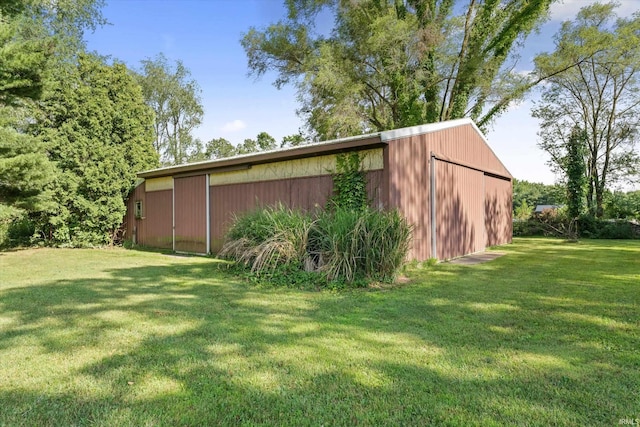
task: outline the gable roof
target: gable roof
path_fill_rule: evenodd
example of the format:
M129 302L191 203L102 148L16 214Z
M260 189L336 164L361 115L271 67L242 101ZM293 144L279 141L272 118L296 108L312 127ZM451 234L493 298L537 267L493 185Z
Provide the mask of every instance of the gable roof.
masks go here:
M486 138L472 120L468 118L446 121L360 135L336 139L294 147L283 148L267 151L234 156L226 158L165 167L144 171L137 174L139 178L154 178L166 176L186 176L195 174L224 172L249 168L253 165L324 155L381 147L385 146L391 141L406 137L439 131L460 126L471 125L493 153Z

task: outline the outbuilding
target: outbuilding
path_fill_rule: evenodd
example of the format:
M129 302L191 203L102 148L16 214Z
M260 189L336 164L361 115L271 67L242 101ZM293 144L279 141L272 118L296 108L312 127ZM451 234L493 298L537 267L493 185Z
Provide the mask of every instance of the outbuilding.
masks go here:
M125 237L140 245L170 249L178 252L215 253L223 246L225 233L236 214L280 202L287 206L307 210L324 207L333 190L332 175L338 153L359 152L367 178L367 190L373 207L381 209L398 209L414 227L413 245L409 258L419 260L434 258L443 260L481 251L490 246L510 243L512 238L512 176L490 148L484 136L471 119L460 119L345 138L297 147L190 164L160 168L139 173L140 182L128 199L128 210L124 223Z

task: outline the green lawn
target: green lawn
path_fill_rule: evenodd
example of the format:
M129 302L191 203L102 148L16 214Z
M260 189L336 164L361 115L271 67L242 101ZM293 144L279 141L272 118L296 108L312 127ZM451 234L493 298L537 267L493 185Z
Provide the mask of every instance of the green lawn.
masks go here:
M585 241L573 243L544 239L517 239L514 244L499 249L507 255L484 265L464 266L446 264L408 271L411 282L397 287L339 292L317 292L247 285L220 271L215 260L127 250L90 250L42 249L0 253L0 425L315 425L614 425L640 418L640 241Z

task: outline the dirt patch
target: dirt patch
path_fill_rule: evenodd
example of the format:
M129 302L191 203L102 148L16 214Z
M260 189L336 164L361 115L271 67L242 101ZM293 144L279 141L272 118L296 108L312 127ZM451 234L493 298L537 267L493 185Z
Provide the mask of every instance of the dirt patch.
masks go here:
M468 255L458 258L453 259L447 262L452 264L467 265L474 265L484 263L496 259L506 254L502 252L482 252Z

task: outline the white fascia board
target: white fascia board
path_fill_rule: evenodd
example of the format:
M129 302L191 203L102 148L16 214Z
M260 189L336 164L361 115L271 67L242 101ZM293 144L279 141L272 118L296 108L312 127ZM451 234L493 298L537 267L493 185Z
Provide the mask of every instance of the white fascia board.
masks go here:
M481 136L487 142L486 138L475 124L472 119L468 118L459 119L446 121L427 124L403 128L387 131L380 132L380 137L383 142L397 139L434 132L465 125L471 124L474 128Z

